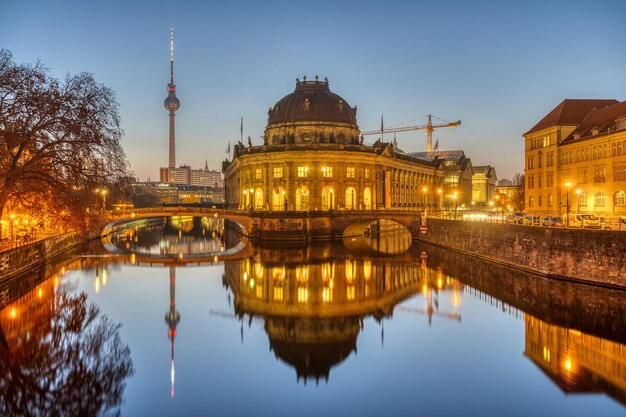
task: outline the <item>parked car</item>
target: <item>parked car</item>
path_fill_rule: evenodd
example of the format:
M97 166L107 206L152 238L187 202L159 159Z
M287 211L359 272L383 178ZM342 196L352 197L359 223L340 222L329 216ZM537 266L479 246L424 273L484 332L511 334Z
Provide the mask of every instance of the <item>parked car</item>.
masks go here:
M536 216L526 215L524 218L524 224L529 225L541 225L541 218L540 216Z
M561 217L557 216L545 216L542 220L542 224L543 226L554 227L563 227L564 225L563 220Z
M524 222L525 214L522 212L514 212L512 215L511 221L516 224L523 224Z
M582 228L596 229L600 229L603 225L597 217L591 214L577 214L575 217L576 225Z

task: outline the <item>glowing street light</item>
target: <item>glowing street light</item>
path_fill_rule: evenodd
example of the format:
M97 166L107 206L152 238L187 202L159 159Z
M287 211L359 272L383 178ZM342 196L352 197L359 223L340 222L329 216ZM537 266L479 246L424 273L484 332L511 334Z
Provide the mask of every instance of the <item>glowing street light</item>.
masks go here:
M428 189L425 185L423 188L422 186L423 198L423 204L426 210L427 204L427 195Z
M566 191L566 228L569 227L569 217L570 205L569 196L571 184L569 181L565 183Z

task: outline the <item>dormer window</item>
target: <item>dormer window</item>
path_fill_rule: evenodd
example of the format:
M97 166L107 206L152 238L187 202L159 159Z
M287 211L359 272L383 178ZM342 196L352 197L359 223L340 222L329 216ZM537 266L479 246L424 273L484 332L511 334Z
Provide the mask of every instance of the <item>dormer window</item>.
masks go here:
M338 109L341 112L343 112L344 105L342 100L339 100L338 105L337 103Z
M597 135L599 132L598 128L595 127L591 129L591 134L593 135Z
M576 140L580 138L580 133L574 133L573 138Z
M307 98L305 98L303 105L304 112L305 111L309 111L310 109L311 104L309 99Z

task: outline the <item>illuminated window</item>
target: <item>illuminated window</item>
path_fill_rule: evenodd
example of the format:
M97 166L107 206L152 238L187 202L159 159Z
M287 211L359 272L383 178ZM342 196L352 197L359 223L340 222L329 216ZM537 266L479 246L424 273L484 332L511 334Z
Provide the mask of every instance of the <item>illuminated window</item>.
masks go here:
M260 168L256 168L255 171L255 179L257 180L261 180L262 178L262 169Z
M308 176L308 167L302 166L298 166L297 171L297 177L302 178L304 178Z
M297 295L298 299L298 302L302 303L306 303L308 300L308 288L304 287L298 287Z
M274 287L274 300L277 301L282 301L283 299L283 288L281 287Z
M587 182L587 169L585 168L581 169L580 168L577 172L578 176L578 184L586 184Z
M323 177L327 178L331 178L333 175L333 171L332 167L324 166L322 169Z
M614 197L614 204L617 206L621 206L626 205L626 196L623 190L621 190L616 193Z
M366 180L370 178L370 172L369 168L366 168L364 171L364 176Z
M332 289L329 287L324 287L322 291L322 299L324 302L328 302L332 301Z
M347 167L346 177L349 178L355 178L355 168L353 167Z
M616 181L625 181L626 179L626 165L622 164L618 165L614 165L613 170L613 180Z
M578 205L581 206L586 206L587 204L587 194L583 192L583 193L580 194L578 198Z
M604 182L606 181L606 168L607 167L604 166L600 167L594 167L594 181L595 183Z
M281 167L274 167L273 170L273 178L283 178L283 168Z
M605 193L599 192L595 194L595 206L605 206L606 198L604 194Z
M348 287L347 285L346 292L347 300L350 301L354 300L355 298L355 288L353 285L349 285Z

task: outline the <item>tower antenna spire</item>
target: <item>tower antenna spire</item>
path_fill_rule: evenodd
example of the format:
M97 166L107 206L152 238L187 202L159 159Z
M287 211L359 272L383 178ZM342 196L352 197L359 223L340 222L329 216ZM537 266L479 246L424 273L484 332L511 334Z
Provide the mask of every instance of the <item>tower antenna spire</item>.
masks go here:
M173 32L174 32L173 28L174 27L170 28L170 54L171 74L171 79L170 83L174 85L174 37Z

